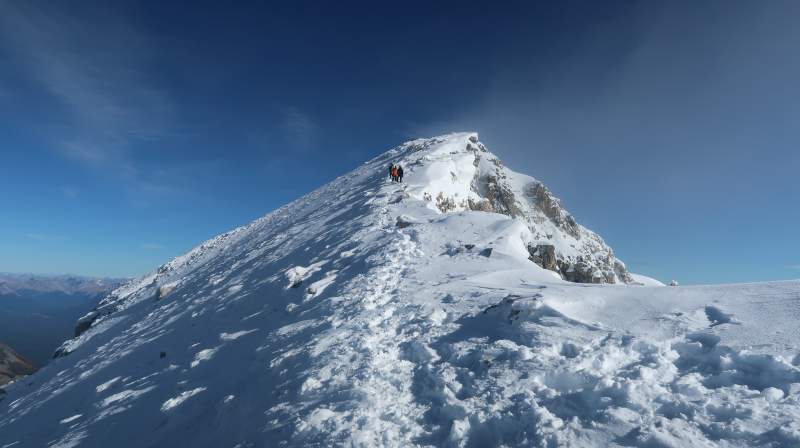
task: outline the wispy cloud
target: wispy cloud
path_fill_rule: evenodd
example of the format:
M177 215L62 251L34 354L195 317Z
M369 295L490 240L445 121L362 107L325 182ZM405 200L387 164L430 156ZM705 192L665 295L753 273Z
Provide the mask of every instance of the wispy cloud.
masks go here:
M79 195L79 190L73 187L69 186L63 186L62 188L61 186L61 191L65 197L66 197L70 199L74 199L78 197Z
M296 149L303 150L311 149L317 143L319 132L319 127L315 121L308 115L294 107L290 107L286 112L281 127L288 142L293 145Z
M800 264L796 264L798 265L792 265L788 266L787 265L788 269L796 270L800 270Z
M91 15L77 15L54 5L41 6L26 2L7 1L0 3L0 46L3 42L18 62L17 66L27 68L31 76L56 100L65 114L58 116L56 130L49 129L47 133L48 143L64 155L94 169L137 187L154 188L152 181L135 159L136 146L170 132L174 112L168 96L154 85L146 68L154 56L153 45L127 22L121 14L110 9L94 11Z
M68 238L64 236L51 234L41 233L27 233L25 236L30 239L37 241L49 242L58 241L64 241L68 239Z

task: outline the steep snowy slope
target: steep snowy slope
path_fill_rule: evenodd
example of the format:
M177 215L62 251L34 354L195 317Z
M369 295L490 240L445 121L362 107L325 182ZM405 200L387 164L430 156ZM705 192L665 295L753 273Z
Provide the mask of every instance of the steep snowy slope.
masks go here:
M61 357L23 382L12 383L0 405L0 447L141 446L265 447L282 446L638 446L642 447L751 446L791 447L800 445L800 379L797 318L800 313L800 282L679 288L570 283L560 277L570 272L602 272L623 280L627 273L600 239L573 222L559 206L540 217L537 196L523 195L532 180L503 169L504 179L472 133L452 135L404 144L314 192L250 224L209 241L145 277L120 288L83 321L85 332L62 346ZM538 267L529 248L549 244L558 250L564 273ZM400 185L385 179L390 162L404 163L407 183Z

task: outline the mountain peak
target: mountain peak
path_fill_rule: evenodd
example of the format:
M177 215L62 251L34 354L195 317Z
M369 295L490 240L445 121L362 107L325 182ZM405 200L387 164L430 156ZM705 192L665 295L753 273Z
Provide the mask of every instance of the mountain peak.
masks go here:
M532 177L517 173L504 166L498 157L482 145L476 132L461 132L406 142L396 151L387 153L397 163L407 168L405 191L410 198L424 202L432 209L444 213L470 210L499 213L524 223L532 234L525 240L532 261L558 273L565 280L586 283L630 283L632 279L624 263L618 260L599 235L578 224L575 219L563 206L561 202L543 183ZM554 261L545 266L538 251L553 251Z
M511 171L470 132L407 142L254 222L214 238L148 274L119 287L79 323L79 336L62 344L58 357L22 384L12 383L0 405L0 444L84 446L309 446L511 445L529 441L534 445L609 446L618 435L632 432L657 410L640 407L664 401L705 413L707 403L693 401L701 384L688 364L704 362L696 371L711 371L718 354L743 371L731 380L779 391L800 380L796 368L776 358L754 358L696 330L704 322L716 328L734 321L734 303L706 305L701 288L676 302L673 288L641 288L625 285L629 273L597 235L577 223L550 191L534 178ZM748 326L743 341L777 340L787 348L792 327L784 325L782 334L760 334L762 326ZM391 164L404 166L403 183L388 179ZM748 374L754 361L772 373L763 377ZM717 352L701 356L699 344L715 345ZM674 345L664 341L674 331L686 336ZM745 387L726 391L751 400ZM619 286L577 284L572 282L615 283ZM792 295L793 285L780 294Z

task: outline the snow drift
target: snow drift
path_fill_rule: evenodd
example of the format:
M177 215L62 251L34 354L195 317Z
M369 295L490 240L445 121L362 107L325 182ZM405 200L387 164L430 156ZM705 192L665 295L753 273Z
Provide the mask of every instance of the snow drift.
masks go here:
M579 225L541 183L506 169L472 134L454 134L402 144L312 193L248 225L210 240L144 277L119 288L83 321L83 332L60 347L59 358L34 375L9 386L0 406L0 446L200 446L261 447L284 446L627 446L652 447L723 446L800 446L800 376L796 316L800 310L800 282L704 287L635 286L655 281L632 276L599 237ZM388 182L388 166L392 162L404 164L406 184Z

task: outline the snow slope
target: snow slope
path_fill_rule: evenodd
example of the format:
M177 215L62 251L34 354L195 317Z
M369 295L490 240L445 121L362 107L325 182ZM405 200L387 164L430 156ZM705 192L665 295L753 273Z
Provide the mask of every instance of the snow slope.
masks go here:
M90 329L62 346L62 356L23 382L12 383L0 405L0 447L146 446L270 447L277 446L485 446L800 447L800 329L800 282L694 287L659 287L571 283L529 261L528 244L538 238L526 219L459 206L446 213L424 194L443 190L442 199L468 193L440 180L448 171L431 168L430 162L459 165L464 149L477 144L474 134L456 134L403 144L327 185L249 225L212 239L154 272L115 291L90 318ZM405 160L407 184L399 185L385 179L389 163Z

